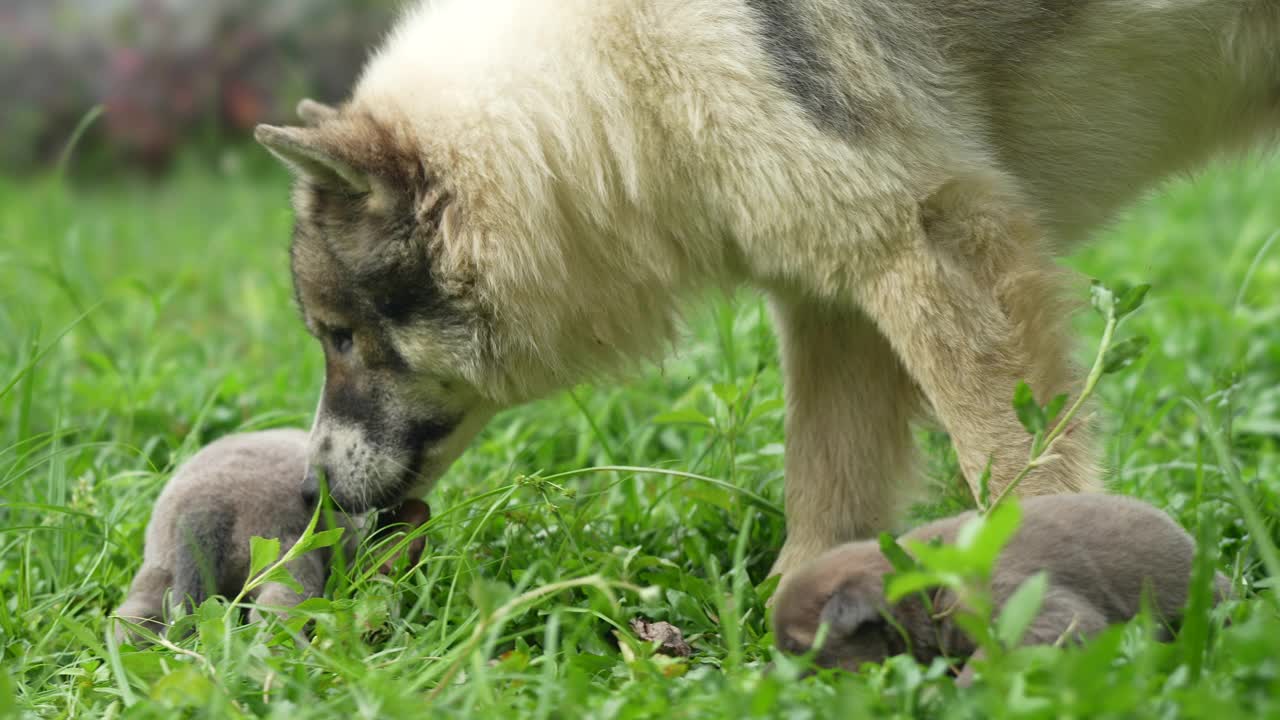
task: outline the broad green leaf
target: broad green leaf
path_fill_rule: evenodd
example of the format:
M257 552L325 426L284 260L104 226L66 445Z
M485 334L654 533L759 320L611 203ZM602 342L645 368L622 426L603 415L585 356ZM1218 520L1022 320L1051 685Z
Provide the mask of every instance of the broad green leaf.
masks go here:
M477 578L471 587L471 597L482 617L489 617L513 596L513 589L507 584L484 578Z
M717 383L712 386L713 393L726 405L731 407L734 406L742 394L742 390L737 385L730 383Z
M1001 649L995 638L991 618L991 608L986 596L970 597L966 605L962 606L957 606L951 611L952 622L974 641L979 647L984 649L990 658L1000 653Z
M746 424L750 424L762 417L766 415L785 408L785 401L781 398L772 398L758 403L754 405L746 420Z
M754 591L758 601L763 605L766 604L775 592L781 579L781 575L772 575L763 580L760 584L755 587Z
M319 614L332 612L334 609L334 603L329 599L322 596L308 598L295 606L294 610L300 612Z
M982 564L971 551L952 545L946 545L938 543L925 543L911 539L906 539L901 543L915 559L919 567L929 571L951 574L956 576L982 571Z
M997 621L996 636L1005 647L1010 648L1019 645L1028 628L1040 612L1047 588L1048 574L1042 571L1033 575L1023 582L1004 604Z
M1044 697L1034 697L1028 694L1026 688L1026 674L1017 674L1012 677L1011 686L1005 704L1010 716L1017 717L1043 716L1053 708L1053 701Z
M301 538L290 552L294 557L315 549L332 546L339 542L344 532L345 527L337 527L316 532L307 537Z
M1035 400L1032 390L1025 381L1020 381L1016 387L1013 399L1013 406L1019 420L1028 433L1033 435L1043 431L1046 426L1045 413Z
M265 538L253 536L250 540L251 559L249 575L250 579L280 559L280 541L276 538Z
M1059 394L1050 400L1048 404L1044 407L1044 415L1049 423L1056 420L1066 404L1068 397L1066 394Z
M300 582L290 573L286 566L282 565L273 569L256 581L254 586L260 586L266 583L277 583L288 587L298 593L302 593L304 589Z
M909 595L945 584L943 577L937 573L925 571L913 571L891 575L886 581L885 596L889 603L895 603Z
M992 458L989 456L983 471L978 480L978 498L977 502L979 512L984 513L989 509L991 501L990 482L992 471Z
M106 651L104 646L101 643L98 636L87 627L78 621L71 614L65 614L58 619L58 622L82 643L89 648L101 655L105 655Z
M919 567L916 562L897 542L893 536L886 532L882 532L879 536L879 547L884 555L889 561L894 570L901 573L915 570Z
M1149 343L1148 338L1144 336L1136 336L1112 345L1105 353L1103 364L1103 373L1108 374L1117 372L1128 367L1138 358L1142 355Z
M691 500L717 507L727 512L734 512L733 498L728 491L718 487L699 484L686 484L681 490L681 495Z
M978 514L961 525L956 534L954 545L960 548L967 548L972 545L974 539L981 528L984 515Z
M710 418L695 409L688 408L662 413L654 417L651 422L658 424L690 424L711 427L713 424Z
M228 619L226 611L227 607L220 597L215 596L208 599L197 608L193 615L193 620L202 645L208 653L215 653L223 648Z
M1132 287L1126 287L1122 290L1116 289L1115 310L1117 319L1122 318L1138 309L1142 305L1151 285L1143 283Z
M957 546L971 556L971 561L987 570L993 567L998 555L1017 531L1021 520L1021 511L1015 497L1011 495L1007 497L985 515L977 517L963 528L957 538Z
M164 676L151 688L150 698L169 708L202 708L208 705L215 690L213 683L194 667L183 667Z

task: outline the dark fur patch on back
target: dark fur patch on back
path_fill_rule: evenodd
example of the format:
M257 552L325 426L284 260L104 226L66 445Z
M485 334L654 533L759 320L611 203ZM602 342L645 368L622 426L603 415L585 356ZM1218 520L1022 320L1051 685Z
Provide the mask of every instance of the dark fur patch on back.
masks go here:
M762 44L780 75L783 86L818 126L829 132L844 136L855 134L865 129L868 111L842 90L838 74L821 50L815 29L810 26L808 19L795 5L795 0L746 0L746 5L756 14Z
M938 28L937 44L950 48L950 52L960 54L973 70L986 73L1002 73L1017 69L1018 64L1041 52L1045 44L1069 32L1090 5L1093 0L1030 0L1022 2L1002 4L987 2L945 2L931 5L927 21L929 25Z
M224 506L190 511L183 514L176 520L177 545L173 581L174 599L181 601L189 613L211 595L234 593L239 588L232 588L227 577L227 559L231 549L231 540L236 518L234 512Z

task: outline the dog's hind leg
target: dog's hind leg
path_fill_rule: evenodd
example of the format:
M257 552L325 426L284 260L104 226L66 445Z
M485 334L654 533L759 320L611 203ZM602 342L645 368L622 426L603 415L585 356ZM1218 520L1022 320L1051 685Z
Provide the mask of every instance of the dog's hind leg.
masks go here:
M787 538L771 574L783 574L838 543L869 537L889 528L895 518L897 505L914 476L913 449L909 420L917 404L918 391L886 340L867 317L856 310L804 298L798 294L774 292L771 307L780 341L786 393L786 500Z
M232 549L232 536L235 525L235 511L224 507L211 507L186 511L176 521L177 543L173 573L173 591L171 601L183 606L185 613L191 613L210 596L233 591L228 576L228 562Z
M952 437L965 477L975 485L990 458L992 492L1006 487L1028 462L1031 437L1018 421L1011 401L1018 381L1026 380L1042 399L1075 389L1069 365L1069 347L1055 287L1053 265L1040 250L1036 225L990 184L978 178L948 184L922 204L920 219L856 289L859 304L883 332ZM1052 451L1056 458L1033 471L1018 489L1024 495L1092 489L1098 481L1087 429L1079 422L1059 439Z

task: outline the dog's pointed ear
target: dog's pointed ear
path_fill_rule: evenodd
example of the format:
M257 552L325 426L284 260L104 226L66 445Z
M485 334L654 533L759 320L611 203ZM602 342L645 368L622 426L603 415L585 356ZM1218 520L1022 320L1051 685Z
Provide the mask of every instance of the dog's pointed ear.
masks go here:
M263 124L255 128L255 139L280 159L297 174L315 182L332 186L340 186L355 192L370 192L371 181L367 174L356 169L332 151L318 130L312 128L272 126Z
M304 124L313 127L337 117L338 113L337 109L309 98L303 98L296 107L296 114Z

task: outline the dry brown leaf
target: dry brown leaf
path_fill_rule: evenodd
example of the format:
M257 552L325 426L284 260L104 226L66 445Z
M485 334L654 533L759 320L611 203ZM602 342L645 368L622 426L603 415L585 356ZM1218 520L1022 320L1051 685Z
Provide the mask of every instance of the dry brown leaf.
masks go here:
M651 622L638 617L630 621L630 626L634 633L643 641L661 643L657 649L658 653L674 657L689 657L692 653L692 649L684 639L682 631L677 627L665 621Z

